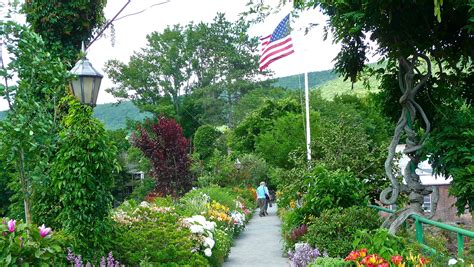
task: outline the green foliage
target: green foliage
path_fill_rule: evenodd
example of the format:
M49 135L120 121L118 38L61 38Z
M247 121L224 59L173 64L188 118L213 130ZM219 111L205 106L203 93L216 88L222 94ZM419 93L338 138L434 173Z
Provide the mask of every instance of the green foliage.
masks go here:
M107 254L111 228L108 217L112 204L111 190L113 185L113 173L120 169L116 157L116 148L107 135L102 124L96 119L92 118L92 109L88 106L81 105L77 100L70 96L63 101L69 107L69 114L62 119L63 129L60 133L57 153L51 167L51 184L50 193L57 196L61 205L58 217L65 231L75 237L76 243L74 247L76 253L80 252L84 257L91 257L92 253Z
M366 229L371 230L378 228L381 223L381 220L377 212L367 207L362 207L354 206L349 208L343 209L339 208L323 211L320 217L312 219L308 228L308 234L305 235L309 244L313 247L317 247L328 252L328 255L332 257L345 257L351 250L355 234L360 230Z
M194 148L194 152L198 154L199 159L206 160L210 158L216 147L215 143L218 138L223 134L214 127L210 125L202 125L196 130L193 141Z
M262 158L256 155L252 154L243 154L239 159L241 163L241 167L239 171L238 169L236 180L239 183L233 185L240 185L244 186L253 187L257 186L261 181L268 181L269 166L266 161Z
M191 232L185 227L179 226L180 218L175 212L162 210L155 211L145 206L129 203L121 207L122 213L115 215L116 225L116 236L114 250L116 257L121 264L134 265L144 264L166 266L208 266L207 260L201 255L192 251L195 245L191 237ZM127 223L126 218L132 218L134 223Z
M354 177L352 173L343 170L329 171L324 166L318 165L313 167L310 173L310 178L305 181L309 185L306 193L303 198L303 206L300 211L307 215L319 216L324 210L339 208L347 208L353 206L363 206L367 204L365 200L366 192L364 184Z
M452 176L453 180L449 189L451 194L457 198L456 205L458 213L462 214L466 209L473 214L474 208L474 131L472 125L474 118L474 108L470 105L465 104L452 110L447 109L439 117L437 121L439 125L431 134L426 147L426 151L430 155L429 160L433 167L435 173L444 175L446 177Z
M33 0L24 2L23 11L26 15L27 21L35 32L42 36L45 41L50 52L58 55L66 64L71 65L75 63L79 51L81 47L81 42L91 41L91 36L105 21L103 10L107 2L106 0L95 0L91 1L87 0L61 1Z
M55 135L58 131L58 111L55 106L60 96L64 91L69 75L64 66L59 60L46 51L44 43L40 36L34 33L26 27L10 22L0 23L0 33L12 60L6 67L0 71L0 75L8 81L13 77L19 77L18 85L14 87L4 87L0 93L7 99L11 108L6 119L0 123L0 130L2 134L0 138L1 151L5 154L6 171L13 174L17 184L13 188L18 189L17 193L22 195L16 199L21 201L16 204L25 203L26 221L30 223L32 219L31 213L32 199L36 199L35 192L36 188L41 187L43 182L49 179L49 162L53 155L55 143Z
M391 256L397 255L408 256L409 253L407 245L408 245L408 241L401 237L392 235L389 233L387 229L381 228L373 231L362 230L356 233L354 237L353 245L353 249L356 250L363 248L367 249L371 253L375 253L384 258L385 259L390 259Z
M304 118L302 114L290 113L274 119L267 129L261 129L262 133L257 136L255 143L255 151L268 162L274 166L284 168L288 168L292 167L292 162L288 160L288 155L290 152L297 151L301 153L305 150L306 144L304 125ZM315 133L320 131L319 126L319 114L311 111L310 118L311 131ZM312 139L315 140L315 136L313 135Z
M232 236L228 234L224 231L219 229L215 229L214 233L215 245L213 249L213 253L209 260L210 265L218 267L223 265L224 261L230 253L232 242Z
M139 184L128 197L128 199L132 199L138 201L143 201L148 194L155 188L156 184L155 180L151 177L147 177L143 179L142 183Z
M264 104L245 118L240 124L236 126L229 139L229 146L235 151L242 153L253 153L256 147L256 142L259 135L267 130L272 128L273 124L276 119L284 116L290 113L295 113L297 114L301 112L301 106L294 99L285 99L277 101L271 100L266 100Z
M324 267L347 266L351 266L351 264L353 263L344 261L345 260L341 258L323 257L318 257L314 262L309 264L308 267Z
M9 218L3 218L3 223L0 224L0 265L5 266L40 266L61 265L65 264L64 244L51 233L44 237L41 237L38 227L35 225L26 224L20 221L17 222L14 231L10 232L6 224L9 220Z
M225 154L218 150L215 150L212 156L207 163L207 167L208 171L203 170L199 173L198 184L200 186L209 186L213 185L224 186L229 186L236 185L240 184L238 173L234 164L233 158L229 155Z

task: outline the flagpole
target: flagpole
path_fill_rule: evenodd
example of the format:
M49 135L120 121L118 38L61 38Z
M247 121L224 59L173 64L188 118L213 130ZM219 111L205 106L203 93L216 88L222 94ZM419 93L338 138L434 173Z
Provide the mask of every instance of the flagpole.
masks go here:
M306 140L307 156L308 164L311 160L311 145L310 128L310 124L309 105L309 97L308 78L308 73L306 70L304 75L305 79L305 96L306 116Z

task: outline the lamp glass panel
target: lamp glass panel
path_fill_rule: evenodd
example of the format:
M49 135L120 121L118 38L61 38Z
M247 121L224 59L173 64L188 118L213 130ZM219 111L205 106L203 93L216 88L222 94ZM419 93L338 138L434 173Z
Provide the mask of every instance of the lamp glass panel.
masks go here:
M86 76L82 77L83 81L84 99L84 104L90 104L92 95L93 83L94 78L89 76L90 77Z
M95 76L94 84L93 97L92 101L93 100L91 104L95 105L97 101L102 78L96 77Z
M79 78L76 79L71 81L72 91L73 95L78 99L81 100L81 79Z

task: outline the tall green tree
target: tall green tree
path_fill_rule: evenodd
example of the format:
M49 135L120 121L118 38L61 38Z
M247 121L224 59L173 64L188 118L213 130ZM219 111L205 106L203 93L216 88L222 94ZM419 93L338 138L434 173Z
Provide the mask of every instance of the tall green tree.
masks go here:
M160 115L173 116L179 123L184 123L184 118L190 118L189 114L197 110L203 112L203 116L193 116L192 119L202 124L208 123L217 124L227 123L232 124L233 119L232 108L241 96L253 88L253 83L258 68L257 43L256 38L250 38L247 33L249 25L243 19L234 23L226 20L223 14L218 14L212 23L190 24L184 27L179 25L169 27L162 32L154 32L147 36L148 43L146 47L132 56L127 64L114 60L109 61L106 65L106 71L117 86L107 90L117 97L134 101L140 109ZM190 126L196 129L195 124Z
M59 112L56 108L56 104L64 91L69 75L61 61L50 54L40 36L27 28L12 22L0 23L0 34L4 39L8 51L12 60L0 73L6 82L16 75L19 80L16 87L5 85L1 94L7 98L10 108L7 118L0 123L0 143L1 149L6 156L7 165L7 171L15 170L15 179L19 186L24 206L24 214L27 223L32 222L31 212L31 197L36 183L40 182L50 173L48 164L53 155L55 140L53 133L58 131Z
M380 199L383 204L394 204L401 193L409 196L409 206L388 219L384 224L393 234L410 213L422 214L423 197L433 192L434 188L422 185L415 171L418 164L425 156L422 147L430 132L439 130L443 125L429 122L442 106L448 106L457 101L472 103L472 75L474 68L472 61L474 56L472 48L474 37L472 30L474 14L471 2L459 0L446 2L430 1L376 1L353 1L298 0L293 3L297 10L312 9L318 8L329 17L327 30L333 34L335 42L339 42L343 45L336 59L335 70L353 82L357 81L359 73L363 70L371 46L367 43L366 36L370 32L370 39L378 44L375 52L389 62L379 71L383 73L382 88L390 97L384 98L395 100L401 105L397 112L399 116L385 165L386 174L392 185L381 193ZM400 142L402 135L406 136L404 153L409 156L410 161L405 170L405 184L400 184L393 173L392 166L396 147ZM450 192L458 198L461 213L466 206L472 213L473 207L468 205L473 201L465 201L474 198L470 191L458 190L454 189ZM465 178L452 173L454 184L465 184ZM429 106L422 103L428 101L433 102ZM448 110L456 112L452 107Z

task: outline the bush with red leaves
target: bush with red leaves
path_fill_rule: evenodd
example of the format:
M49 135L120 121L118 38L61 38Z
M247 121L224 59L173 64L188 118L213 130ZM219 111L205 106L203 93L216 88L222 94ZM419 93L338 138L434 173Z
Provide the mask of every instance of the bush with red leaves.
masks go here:
M170 195L175 197L183 194L191 189L192 181L192 177L189 173L189 169L191 162L188 154L189 148L189 142L183 135L182 127L172 119L162 117L154 121L147 120L144 124L137 127L137 131L133 134L132 139L133 145L140 149L147 158L149 158L152 165L152 170L151 175L156 179L156 185L153 193L159 196L163 196Z

